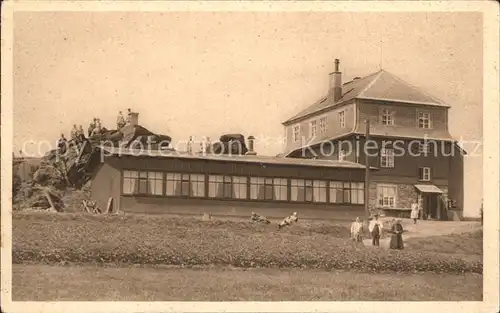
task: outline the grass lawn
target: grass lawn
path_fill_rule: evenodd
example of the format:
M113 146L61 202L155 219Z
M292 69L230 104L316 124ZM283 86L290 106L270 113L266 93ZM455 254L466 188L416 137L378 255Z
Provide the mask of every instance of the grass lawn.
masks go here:
M478 274L453 275L449 274L378 274L343 271L256 269L247 270L224 267L215 267L196 269L164 267L120 267L78 266L74 267L31 264L13 264L13 301L88 301L92 300L109 301L289 301L374 301L379 300L396 301L400 300L407 301L482 301L482 276Z

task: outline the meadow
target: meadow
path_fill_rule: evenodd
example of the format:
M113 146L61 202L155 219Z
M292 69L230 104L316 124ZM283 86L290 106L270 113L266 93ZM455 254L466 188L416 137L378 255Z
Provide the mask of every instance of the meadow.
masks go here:
M13 213L13 253L14 295L24 298L30 295L35 298L68 299L72 294L62 295L39 287L58 283L61 290L80 290L79 297L105 300L106 295L114 299L123 299L128 295L133 298L164 300L190 295L194 299L256 299L279 300L302 299L333 300L434 299L454 300L466 294L467 289L482 290L482 232L408 239L408 249L397 251L354 244L349 238L348 225L334 222L302 221L290 227L278 231L275 224L258 224L242 219L218 219L204 221L197 217L175 217L126 215L40 214ZM84 285L99 286L103 279L115 287L116 293L85 291ZM375 280L385 281L384 287L371 292L366 288ZM36 273L39 282L36 288L27 279ZM468 298L480 300L481 292L468 293ZM127 288L145 290L135 296ZM80 277L64 281L64 275ZM186 286L186 291L179 291L176 286ZM222 289L213 286L220 283Z

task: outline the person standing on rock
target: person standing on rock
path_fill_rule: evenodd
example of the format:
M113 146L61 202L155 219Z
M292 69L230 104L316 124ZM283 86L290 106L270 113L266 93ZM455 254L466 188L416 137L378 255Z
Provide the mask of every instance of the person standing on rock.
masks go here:
M119 113L117 119L117 130L118 130L124 127L126 124L125 120L123 116L122 111L119 111Z
M92 122L90 124L88 130L88 136L91 137L94 130L96 126L96 121L98 120L94 117Z
M83 126L81 125L80 124L77 135L78 139L82 142L85 140L85 136Z
M132 113L130 108L129 107L127 114L126 124L128 125L131 124L132 120Z
M391 228L391 232L390 249L396 249L400 250L404 249L404 245L403 241L402 234L404 230L401 224L401 220L397 219L395 223Z
M77 128L76 124L74 124L72 129L70 133L70 136L71 140L77 140L78 129Z
M411 219L413 219L414 223L415 224L416 224L419 217L420 210L419 206L416 201L412 201L411 208Z
M351 238L357 243L361 243L362 241L362 237L363 223L361 222L359 217L356 217L356 219L351 225Z
M369 231L372 237L372 245L375 246L379 246L380 244L380 238L382 231L383 227L382 223L378 220L378 215L376 214L370 222L369 225Z

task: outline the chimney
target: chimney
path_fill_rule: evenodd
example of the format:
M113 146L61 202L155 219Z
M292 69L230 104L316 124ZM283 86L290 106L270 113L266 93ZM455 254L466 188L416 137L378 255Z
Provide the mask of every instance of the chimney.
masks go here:
M251 136L249 136L248 139L248 152L247 150L246 155L254 155L258 154L254 151L254 143L255 137Z
M330 73L330 77L329 96L333 95L333 97L335 102L339 101L342 96L342 74L339 69L339 59L335 59L335 71L332 73Z
M130 125L136 126L139 125L138 121L138 117L139 113L134 112L130 112L129 114L130 118Z

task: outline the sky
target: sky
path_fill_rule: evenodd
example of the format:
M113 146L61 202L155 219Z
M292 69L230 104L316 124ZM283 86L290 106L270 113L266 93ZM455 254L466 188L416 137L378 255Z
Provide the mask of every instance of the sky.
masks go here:
M27 155L46 152L63 131L68 137L73 124L82 124L85 130L93 116L99 117L105 127L114 128L118 111L130 109L139 112L139 123L154 132L172 136L174 142L207 136L214 140L227 133L238 133L256 136L255 150L261 155L275 155L283 151L282 138L284 131L282 122L326 94L328 86L328 73L333 70L335 57L339 59L344 81L369 74L382 68L450 105L449 128L451 135L457 139L466 141L465 148L474 154L465 159L465 177L473 178L465 182L465 215L477 215L482 196L482 141L483 49L481 15L476 13L447 13L269 12L16 12L14 16L14 152L21 150Z

